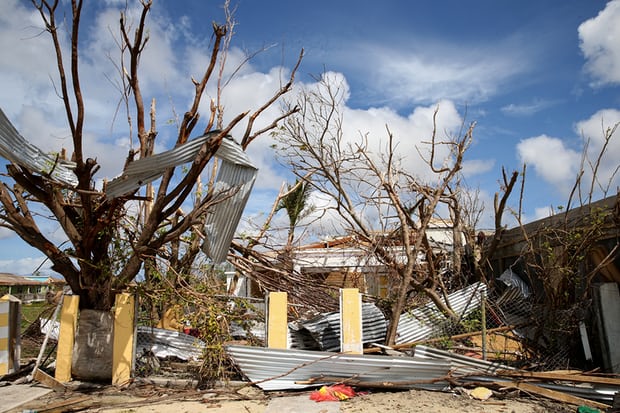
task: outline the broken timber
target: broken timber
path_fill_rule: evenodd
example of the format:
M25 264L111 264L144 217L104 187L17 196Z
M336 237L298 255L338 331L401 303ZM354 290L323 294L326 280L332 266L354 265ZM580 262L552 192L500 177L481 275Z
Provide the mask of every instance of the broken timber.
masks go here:
M599 376L586 374L574 373L560 373L551 371L547 372L510 371L509 371L507 370L497 371L497 375L544 380L550 380L565 381L577 383L591 383L611 385L620 387L620 378L614 377Z
M497 381L493 383L502 387L511 388L515 388L530 393L536 394L554 400L572 404L575 405L584 405L604 409L611 407L609 405L592 400L582 398L560 391L545 388L531 383L508 381Z
M33 373L33 379L38 382L56 392L64 392L68 389L64 384L57 380L40 369L36 368Z

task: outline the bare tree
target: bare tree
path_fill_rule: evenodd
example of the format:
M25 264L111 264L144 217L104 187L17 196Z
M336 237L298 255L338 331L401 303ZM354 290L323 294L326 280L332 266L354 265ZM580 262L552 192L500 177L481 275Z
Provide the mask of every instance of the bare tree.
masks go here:
M277 122L294 112L294 108L258 131L253 130L258 116L291 88L297 66L289 78L263 106L248 116L248 112L240 113L218 131L211 130L218 107L212 104L211 117L197 134L209 136L187 168L173 167L166 169L156 190L139 197L136 191L112 198L94 187L94 178L98 167L95 154L87 154L84 144L85 120L85 98L82 92L79 64L81 54L79 39L83 0L72 0L68 11L71 37L67 59L59 37L59 17L64 20L63 2L56 0L32 0L51 38L56 55L59 80L58 89L72 137L72 159L75 163L74 171L78 183L74 186L64 185L23 165L12 163L7 166L9 181L0 183L1 225L13 231L26 242L44 253L51 262L53 270L63 275L74 292L80 295L81 308L109 309L113 303L114 292L125 288L143 268L144 261L153 257L170 258L170 249L164 248L201 225L205 214L216 202L217 194L208 191L182 212L190 196L196 193L196 184L226 135L245 118L247 122L241 143L244 148L261 134L276 126ZM152 0L140 0L141 11L136 28L129 29L124 11L120 19L120 47L128 62L119 66L125 88L130 126L135 128L138 139L138 148L127 155L126 167L137 159L144 159L153 155L157 135L155 100L148 104L140 84L139 60L149 40L147 22ZM218 81L217 62L226 53L222 46L230 33L228 25L214 24L210 59L201 77L193 80L194 96L179 125L175 147L186 144L200 124L199 106L204 97L207 83ZM56 245L44 235L32 211L33 205L43 210L49 217L57 222L66 235L70 247L66 248ZM129 207L138 201L148 201L148 208L142 209L144 216L131 228L126 220ZM185 261L178 261L184 267L194 258L198 247L197 241L190 245ZM173 181L173 175L182 176L179 182Z
M397 288L393 293L392 315L387 339L388 345L394 342L399 317L411 293L425 294L447 317L458 317L442 298L443 287L439 273L433 270L432 250L425 232L441 204L451 197L449 188L458 178L464 155L472 139L474 123L464 129L462 136L440 139L435 135L437 110L433 119L435 128L429 141L417 149L429 170L431 178L417 177L405 167L399 156L393 133L387 128L387 141L380 155L371 151L367 136L363 135L354 142L347 141L343 129L343 115L341 109L341 85L323 77L317 92L304 92L295 104L301 111L285 121L280 137L287 162L299 179L312 174L312 180L307 182L317 192L331 200L329 208L341 224L340 231L352 236L373 261L385 267ZM422 254L428 260L420 260Z
M494 233L490 242L485 247L480 258L474 261L475 267L475 271L478 276L482 280L492 283L493 279L487 276L487 272L493 269L489 265L489 260L493 255L502 238L505 228L503 221L504 212L507 210L507 203L517 181L519 173L515 171L512 172L509 179L504 168L502 168L502 174L501 193L495 193L494 200Z

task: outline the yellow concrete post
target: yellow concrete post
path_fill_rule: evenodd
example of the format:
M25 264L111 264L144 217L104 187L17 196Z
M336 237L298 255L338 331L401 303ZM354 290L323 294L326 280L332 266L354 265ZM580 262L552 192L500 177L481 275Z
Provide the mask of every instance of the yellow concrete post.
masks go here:
M2 301L0 304L0 376L8 374L9 370L9 317L10 303L7 301Z
M134 356L135 328L135 299L133 295L128 293L116 294L114 314L113 347L112 374L112 385L122 385L126 383L131 379Z
M77 328L77 322L79 303L79 296L75 295L64 295L61 311L56 361L55 379L62 383L71 381L71 374L72 356L75 340L75 336ZM55 323L55 320L50 321Z
M362 329L362 306L361 295L357 288L345 288L340 290L340 337L341 351L354 354L363 354Z
M268 297L267 322L267 345L269 348L280 349L286 349L288 346L288 335L287 312L287 292L271 292Z

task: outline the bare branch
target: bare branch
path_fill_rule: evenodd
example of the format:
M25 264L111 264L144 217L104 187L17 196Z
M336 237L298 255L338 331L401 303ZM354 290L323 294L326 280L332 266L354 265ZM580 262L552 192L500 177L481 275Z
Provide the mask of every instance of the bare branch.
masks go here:
M300 65L304 55L304 50L302 49L299 55L296 63L289 77L288 82L284 85L261 107L252 114L249 118L247 126L240 145L245 148L261 133L263 133L268 130L275 128L277 124L277 120L267 127L257 133L251 135L253 125L257 117L275 102L282 96L291 90L296 73ZM287 117L299 110L297 107L295 107L279 118L281 119Z

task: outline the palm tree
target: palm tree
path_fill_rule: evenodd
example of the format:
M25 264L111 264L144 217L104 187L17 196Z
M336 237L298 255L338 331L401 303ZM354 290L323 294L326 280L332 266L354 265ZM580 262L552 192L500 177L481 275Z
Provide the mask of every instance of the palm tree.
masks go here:
M313 211L313 206L308 204L309 197L312 191L311 186L307 181L297 179L294 185L289 185L286 195L281 198L276 208L276 212L285 209L289 219L288 233L286 246L285 248L288 253L292 249L295 233L295 229L301 220Z

